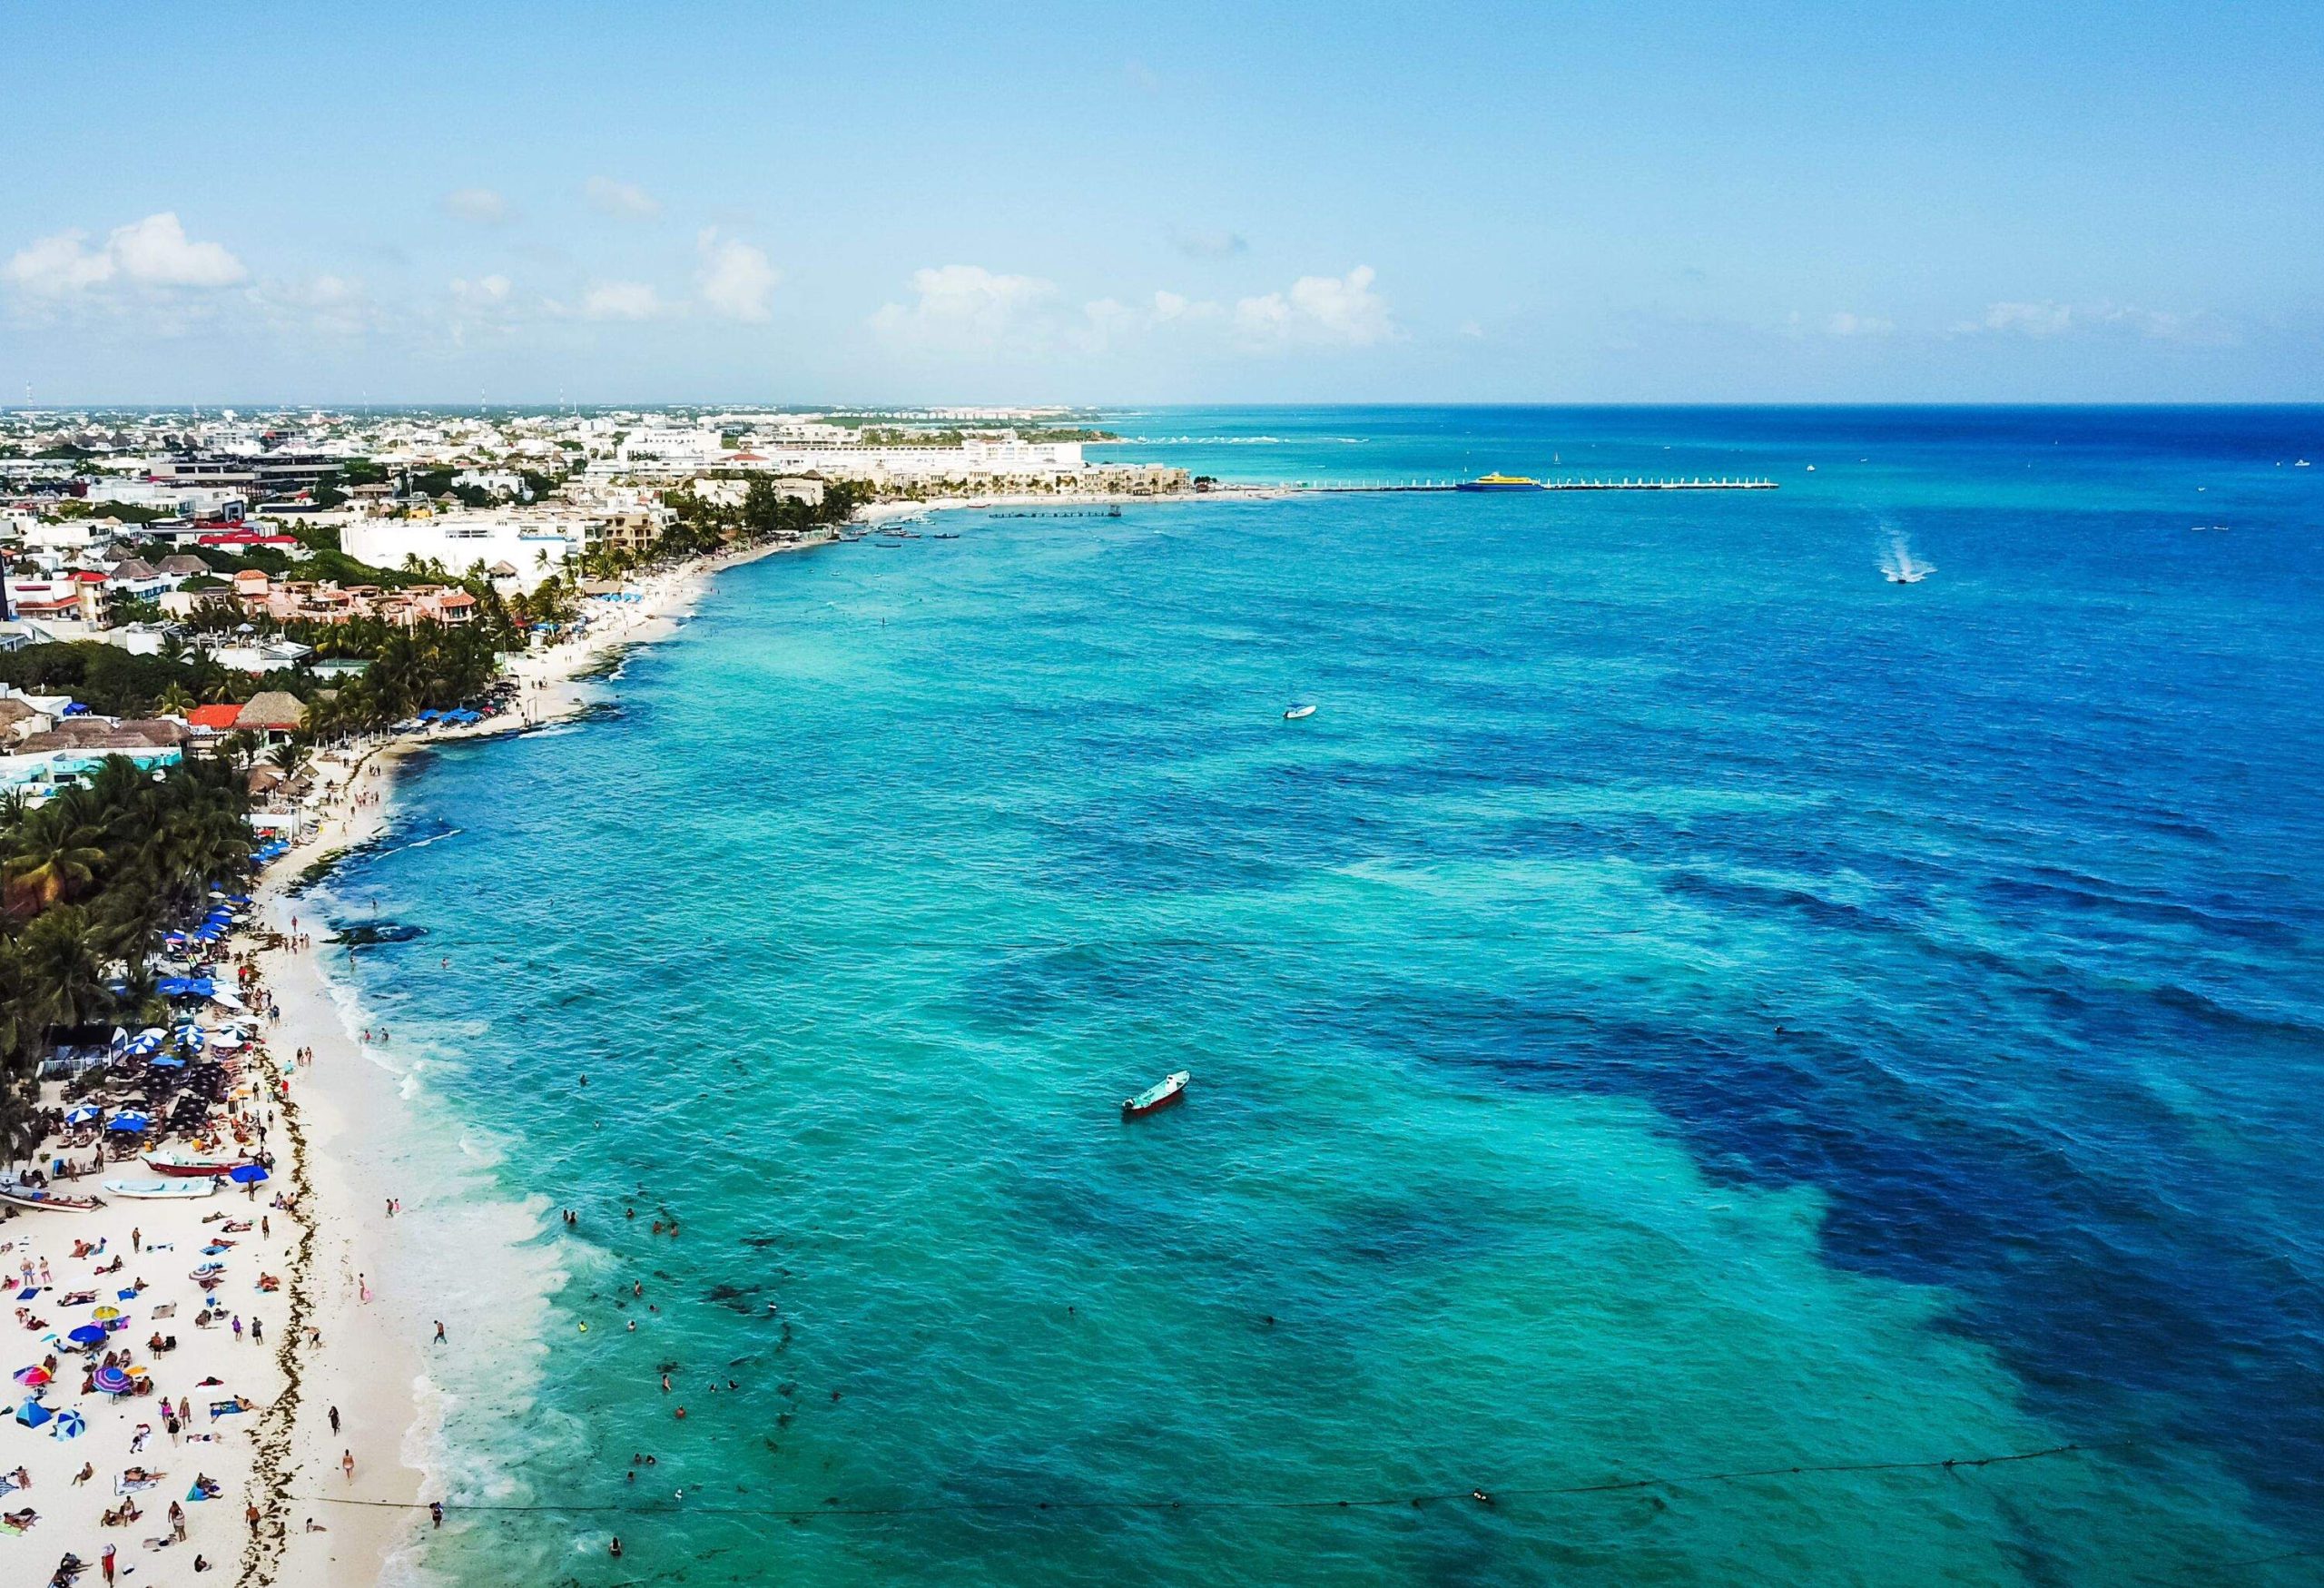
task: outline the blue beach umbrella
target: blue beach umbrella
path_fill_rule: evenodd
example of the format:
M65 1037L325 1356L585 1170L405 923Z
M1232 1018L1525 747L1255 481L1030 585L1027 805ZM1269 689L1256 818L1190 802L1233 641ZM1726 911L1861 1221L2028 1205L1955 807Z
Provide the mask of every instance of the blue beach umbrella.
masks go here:
M102 1393L113 1396L128 1394L135 1387L133 1379L119 1366L108 1366L99 1367L92 1376L92 1387Z
M123 1113L115 1116L109 1123L107 1129L114 1132L142 1134L150 1128L150 1122L145 1116L133 1113Z
M270 1178L269 1171L262 1166L256 1163L243 1163L230 1170L228 1178L233 1182L239 1184L253 1184L262 1182Z
M165 1055L153 1057L150 1067L158 1070L178 1070L185 1067L186 1061L183 1058Z
M56 1415L54 1425L51 1431L51 1437L67 1439L80 1436L86 1429L86 1420L76 1409L68 1408Z
M54 1411L39 1403L36 1399L26 1397L16 1409L15 1419L19 1424L30 1427L39 1427L52 1419L56 1415Z
M78 1327L66 1336L67 1342L84 1347L92 1347L103 1344L107 1337L107 1332L99 1325L90 1324Z
M93 1105L84 1105L69 1111L65 1116L65 1124L75 1125L90 1122L101 1117L101 1110Z

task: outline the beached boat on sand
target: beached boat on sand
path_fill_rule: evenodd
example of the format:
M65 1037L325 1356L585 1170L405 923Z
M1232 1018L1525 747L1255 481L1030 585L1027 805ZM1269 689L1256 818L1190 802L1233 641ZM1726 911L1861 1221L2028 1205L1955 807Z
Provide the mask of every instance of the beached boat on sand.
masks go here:
M148 1154L143 1160L155 1173L172 1178L206 1177L215 1179L252 1160L245 1155L216 1156L186 1153Z
M1168 1075L1164 1080L1123 1102L1122 1110L1125 1118L1141 1117L1179 1101L1191 1078L1190 1072L1181 1070Z
M16 1180L0 1181L0 1204L30 1210L84 1212L95 1210L104 1206L101 1198L66 1196L44 1187L28 1187Z
M191 1176L146 1181L108 1180L103 1182L103 1189L112 1194L125 1198L143 1199L178 1199L205 1198L214 1194L219 1183L214 1177Z

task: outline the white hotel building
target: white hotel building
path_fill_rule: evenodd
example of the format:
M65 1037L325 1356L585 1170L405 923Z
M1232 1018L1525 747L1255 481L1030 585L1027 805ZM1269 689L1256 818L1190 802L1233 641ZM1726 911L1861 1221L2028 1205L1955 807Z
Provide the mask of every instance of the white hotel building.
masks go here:
M580 516L550 517L535 511L524 514L464 513L402 518L357 518L341 528L342 546L350 557L375 567L400 570L409 557L438 564L455 577L480 566L488 573L503 562L514 570L515 585L527 594L582 556L586 543L586 523Z

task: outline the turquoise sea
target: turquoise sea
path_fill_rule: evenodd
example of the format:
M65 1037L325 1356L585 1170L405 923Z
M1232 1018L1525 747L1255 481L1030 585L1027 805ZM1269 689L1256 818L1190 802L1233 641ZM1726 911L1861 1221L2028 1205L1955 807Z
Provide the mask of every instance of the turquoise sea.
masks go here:
M2324 411L1590 409L1124 411L1110 449L1236 479L1355 480L1517 472L1770 474L1782 490L1735 495L1330 496L1128 507L1118 518L941 514L912 539L779 557L728 573L674 640L631 654L584 722L429 755L403 785L393 831L309 902L327 920L419 929L342 962L351 1022L390 1025L413 1119L377 1136L409 1187L388 1275L454 1320L420 1444L452 1501L421 1562L451 1583L2298 1584L2324 1581ZM1125 1124L1118 1100L1177 1068L1196 1077L1184 1107ZM524 1215L517 1245L460 1213L482 1199Z

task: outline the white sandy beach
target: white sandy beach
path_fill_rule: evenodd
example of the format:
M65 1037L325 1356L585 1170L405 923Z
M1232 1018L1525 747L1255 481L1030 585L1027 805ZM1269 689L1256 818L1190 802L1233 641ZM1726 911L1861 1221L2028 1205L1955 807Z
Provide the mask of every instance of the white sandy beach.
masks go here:
M304 1271L320 1342L302 1354L298 1412L280 1484L287 1518L279 1581L368 1586L431 1524L426 1504L441 1496L441 1482L423 1469L436 1386L428 1373L433 1322L440 1316L465 1344L484 1321L482 1295L405 1296L379 1277L395 1267L399 1242L428 1240L451 1211L431 1204L427 1188L390 1184L379 1167L373 1137L399 1128L409 1114L392 1050L366 1047L332 995L320 943L314 953L265 952L261 962L280 1009L277 1049L311 1048L317 1059L297 1085L294 1112L317 1215L315 1241ZM320 819L292 853L275 863L254 901L279 930L315 930L290 893L313 862L374 839L388 824L397 765L428 743L508 733L553 723L581 710L593 696L586 676L623 649L672 635L718 571L797 546L756 547L635 582L635 601L602 605L585 633L517 660L509 670L519 685L516 709L472 725L319 759ZM531 1232L517 1208L490 1209L496 1238L512 1244ZM351 1483L337 1464L350 1450L357 1461ZM394 1220L384 1210L390 1196L404 1205ZM341 1431L333 1435L328 1411L339 1409ZM305 1531L310 1515L324 1530Z
M0 1494L0 1512L36 1512L27 1530L0 1532L0 1578L44 1582L68 1551L93 1568L111 1544L119 1578L150 1585L196 1582L195 1558L241 1582L370 1585L423 1535L441 1479L425 1469L436 1387L428 1374L433 1322L441 1317L464 1345L489 1328L487 1290L402 1294L389 1278L405 1242L428 1242L457 1218L474 1238L478 1210L430 1202L430 1187L388 1184L377 1148L408 1126L399 1057L352 1032L324 968L330 947L294 893L310 865L377 837L388 824L398 764L432 742L523 731L572 715L593 698L586 676L622 649L671 635L719 570L824 541L743 549L635 582L630 601L596 601L583 633L512 661L513 706L476 725L347 747L315 758L305 834L269 868L221 962L248 958L274 1007L242 1060L238 1108L275 1159L274 1177L253 1193L224 1185L208 1198L157 1201L111 1196L94 1211L23 1211L0 1226L0 1267L12 1276L32 1265L34 1295L17 1301L20 1344L10 1373L58 1355L57 1380L40 1393L48 1408L78 1411L87 1426L73 1438L11 1423L0 1474L22 1468L29 1485ZM56 1340L109 1305L124 1316L106 1343L150 1377L153 1392L116 1397L81 1389L83 1358ZM536 1228L528 1215L503 1208L482 1214L487 1237L511 1249ZM212 1259L224 1264L215 1326L195 1324L204 1296L192 1270ZM64 1194L96 1192L101 1179L153 1179L134 1161L55 1186ZM869 525L940 508L1002 503L891 504L860 515ZM163 1397L187 1399L192 1419L172 1445L161 1415ZM311 950L261 944L266 933L314 935ZM174 1541L166 1514L172 1498L186 1511L186 1539ZM127 1498L143 1514L123 1526L102 1524ZM216 1498L187 1500L198 1476L215 1480ZM177 1342L157 1356L144 1347L154 1333ZM1052 497L1025 498L1027 507L1073 505ZM251 1409L210 1413L237 1396ZM86 1164L86 1146L63 1155Z

